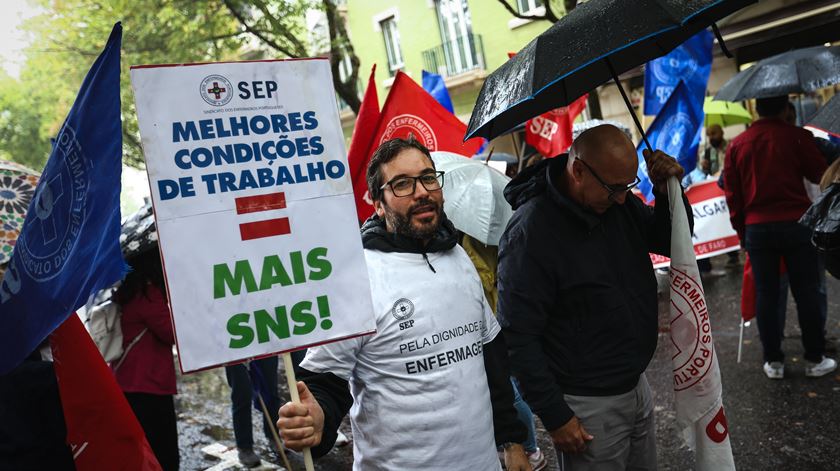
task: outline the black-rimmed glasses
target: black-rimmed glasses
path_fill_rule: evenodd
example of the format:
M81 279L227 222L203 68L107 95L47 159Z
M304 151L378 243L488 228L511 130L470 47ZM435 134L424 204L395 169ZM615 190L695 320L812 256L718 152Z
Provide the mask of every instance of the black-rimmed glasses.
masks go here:
M419 181L426 191L432 192L441 190L444 180L444 171L437 171L423 174L415 177L401 176L393 179L381 186L380 189L383 190L389 186L395 197L405 197L413 195L416 190L416 184Z
M627 184L608 184L599 176L591 166L579 157L577 160L583 164L598 181L608 192L608 199L616 203L616 198L620 195L630 191L641 183L641 179L637 175L633 183Z

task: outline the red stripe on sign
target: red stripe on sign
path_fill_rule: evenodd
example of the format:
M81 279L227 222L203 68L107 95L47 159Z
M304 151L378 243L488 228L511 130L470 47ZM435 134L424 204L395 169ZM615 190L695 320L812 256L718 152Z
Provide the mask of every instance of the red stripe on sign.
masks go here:
M290 226L289 219L287 217L274 219L245 223L239 225L241 237L243 241L275 236L281 235L290 234Z
M686 196L691 204L698 203L710 199L718 197L724 197L725 195L722 189L717 184L717 180L713 179L691 185L685 192Z
M268 194L235 198L237 214L241 214L286 208L285 194L282 192Z

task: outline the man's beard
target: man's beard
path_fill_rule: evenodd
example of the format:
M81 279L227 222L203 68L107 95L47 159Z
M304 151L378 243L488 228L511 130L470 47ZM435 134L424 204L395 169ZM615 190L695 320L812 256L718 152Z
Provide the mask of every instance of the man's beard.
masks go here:
M441 205L429 198L425 198L418 201L410 207L406 214L401 214L394 211L388 206L384 204L386 222L398 234L407 237L422 240L428 240L432 238L439 229L442 219L442 210ZM434 223L423 224L422 228L418 228L413 225L411 221L412 216L418 208L431 205L435 208L433 210L436 215L434 219Z

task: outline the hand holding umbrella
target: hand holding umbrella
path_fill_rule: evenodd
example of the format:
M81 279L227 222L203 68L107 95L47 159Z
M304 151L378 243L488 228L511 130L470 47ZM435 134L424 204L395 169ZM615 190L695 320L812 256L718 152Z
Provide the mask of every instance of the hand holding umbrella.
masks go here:
M659 150L652 152L648 149L644 149L643 153L646 163L648 175L650 179L657 191L663 194L667 192L667 182L670 177L675 177L678 181L682 178L684 171L683 167L672 157Z

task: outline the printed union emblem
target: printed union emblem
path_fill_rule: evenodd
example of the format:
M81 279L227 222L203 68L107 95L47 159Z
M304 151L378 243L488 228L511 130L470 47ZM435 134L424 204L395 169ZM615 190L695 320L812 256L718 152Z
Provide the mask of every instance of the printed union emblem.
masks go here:
M697 60L682 46L675 49L666 57L652 62L652 67L654 75L660 83L676 86L680 79L687 81L694 75L698 66Z
M223 76L214 74L204 78L201 83L199 92L204 101L213 106L223 106L230 102L233 96L233 87L230 81Z
M77 139L74 130L69 126L65 126L56 141L54 151L62 164L59 170L40 183L31 205L34 216L30 220L31 227L17 240L17 248L21 253L20 261L25 272L35 281L46 281L58 275L64 268L67 260L78 242L86 212L87 193L89 188L89 164Z
M436 136L430 126L423 120L415 115L407 114L401 114L393 118L389 121L381 138L379 144L381 144L390 139L399 138L407 139L410 133L431 152L437 150L437 141Z
M679 155L685 140L695 137L689 134L693 127L692 119L684 112L679 112L666 120L661 130L656 139L655 148L660 150L669 155Z
M713 364L714 348L709 317L702 288L695 280L686 274L672 267L670 273L671 307L673 313L670 326L673 356L672 361L674 366L673 375L675 392L688 389L700 382L710 370Z
M402 321L412 316L414 312L414 307L413 303L409 300L405 298L401 298L395 302L392 308L392 314L398 321Z

